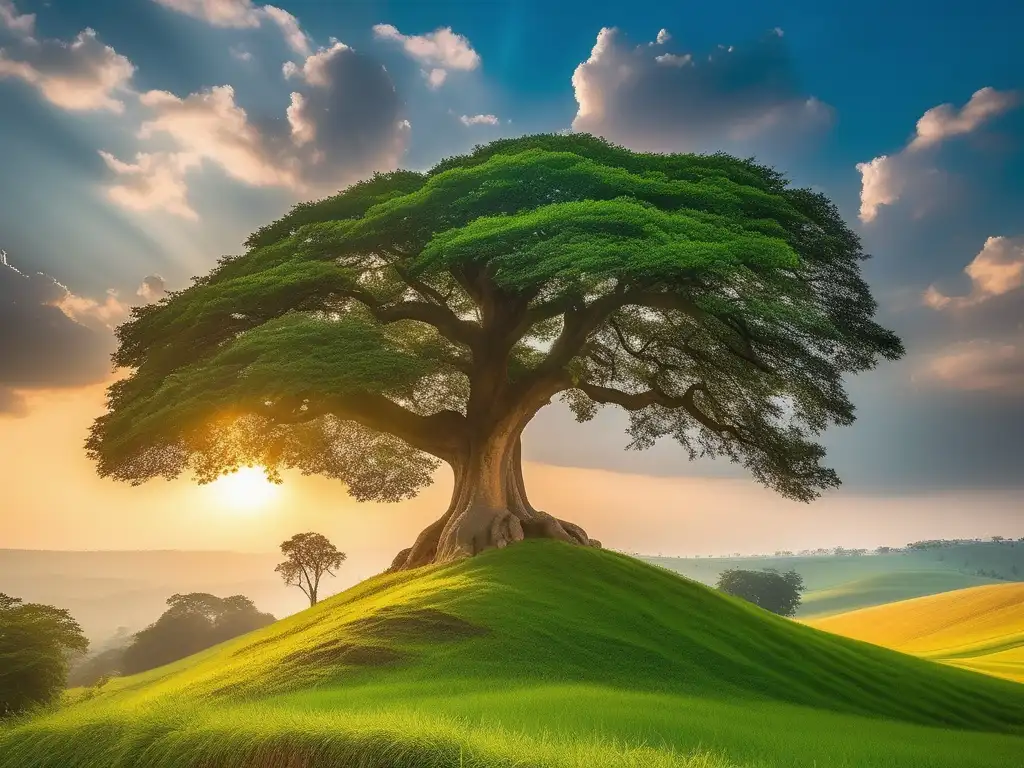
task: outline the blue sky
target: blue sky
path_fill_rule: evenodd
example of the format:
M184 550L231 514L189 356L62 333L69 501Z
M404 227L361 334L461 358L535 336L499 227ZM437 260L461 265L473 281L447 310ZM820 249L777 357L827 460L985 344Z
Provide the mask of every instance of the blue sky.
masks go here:
M627 146L664 151L728 151L775 164L796 182L832 196L875 258L865 266L884 320L906 338L908 358L850 383L862 414L858 425L829 436L832 460L855 493L905 493L947 489L1024 488L1024 102L1023 4L1012 2L843 2L411 2L277 0L279 7L242 0L0 0L0 245L8 254L0 278L7 363L0 359L0 411L29 419L24 393L81 386L103 378L85 347L105 354L128 307L184 285L223 254L238 252L246 235L301 200L321 196L379 169L429 167L441 158L501 136L577 129L597 132ZM687 465L670 445L646 454L623 454L622 418L610 412L584 428L562 429L567 417L556 410L530 429L526 450L535 460L657 474L729 474L729 469ZM72 371L55 372L62 350L76 350ZM95 335L83 346L80 327Z

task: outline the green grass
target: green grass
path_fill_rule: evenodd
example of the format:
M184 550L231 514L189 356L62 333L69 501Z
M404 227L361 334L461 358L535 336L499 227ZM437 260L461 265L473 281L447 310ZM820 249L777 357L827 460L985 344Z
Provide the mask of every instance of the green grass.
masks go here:
M848 582L836 587L811 591L805 594L801 606L800 617L821 617L905 600L978 586L1004 584L1000 581L951 571L899 571L874 575Z
M643 559L709 585L715 585L721 572L730 568L796 570L803 578L807 591L797 615L802 618L818 617L916 597L988 584L1004 583L1001 579L1016 580L1024 579L1024 542L977 542L955 545L935 550L905 551L876 555L704 558L647 557ZM1000 580L977 575L978 570L999 575Z
M109 683L97 692L76 692L71 705L0 730L0 768L133 768L187 766L256 768L488 766L677 766L693 768L843 767L980 768L1019 766L1024 749L1024 686L940 665L823 632L771 615L665 571L620 555L548 542L528 542L451 565L377 577L302 613L169 666Z

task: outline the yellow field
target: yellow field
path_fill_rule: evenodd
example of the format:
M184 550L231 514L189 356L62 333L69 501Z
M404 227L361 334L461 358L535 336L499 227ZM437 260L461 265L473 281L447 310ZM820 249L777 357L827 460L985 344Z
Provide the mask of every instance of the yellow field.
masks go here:
M805 622L816 628L949 664L1024 683L1024 583L1008 583L969 588L872 607Z

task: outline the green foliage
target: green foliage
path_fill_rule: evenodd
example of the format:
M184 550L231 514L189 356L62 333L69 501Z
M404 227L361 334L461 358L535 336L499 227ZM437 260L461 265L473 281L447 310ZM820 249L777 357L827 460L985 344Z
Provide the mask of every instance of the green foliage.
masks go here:
M294 535L279 546L286 560L276 566L275 571L280 574L287 585L299 587L310 601L311 606L317 604L320 581L325 574L333 577L347 556L342 552L321 533L307 532Z
M740 598L771 612L783 616L793 616L801 603L801 594L805 589L802 578L798 572L791 570L785 573L781 573L774 569L755 570L728 569L722 573L716 586L722 592Z
M68 670L68 657L72 652L84 653L89 645L80 627L67 610L41 604L25 603L20 599L0 593L0 718L20 713L55 702L63 690Z
M691 456L727 457L785 496L807 501L840 482L816 438L831 425L849 425L855 413L843 386L844 377L903 354L899 339L873 321L876 305L860 274L862 246L827 197L791 187L777 171L730 156L636 154L593 137L541 135L499 141L442 162L427 174L404 172L378 175L323 201L303 204L250 237L246 254L223 259L215 270L158 304L138 309L118 333L117 363L135 371L111 389L109 414L98 420L86 445L102 474L134 482L191 470L202 482L246 463L266 465L272 477L285 465L344 478L357 498L406 499L427 483L437 460L455 461L469 450L469 435L519 408L532 413L554 394L566 398L582 420L609 403L630 411L630 447L646 448L664 436L677 440ZM363 460L345 457L343 437L356 429L369 447Z
M943 666L813 630L622 555L546 541L531 541L449 565L375 577L294 616L170 666L108 683L88 700L0 733L0 767L60 768L283 765L444 766L582 766L782 768L842 767L853 768L1016 768L1024 741L1024 687Z
M242 595L220 598L206 593L174 594L167 601L168 608L155 623L135 635L129 645L122 650L116 672L130 675L167 664L219 643L273 623L275 619L272 615L259 612L251 600Z

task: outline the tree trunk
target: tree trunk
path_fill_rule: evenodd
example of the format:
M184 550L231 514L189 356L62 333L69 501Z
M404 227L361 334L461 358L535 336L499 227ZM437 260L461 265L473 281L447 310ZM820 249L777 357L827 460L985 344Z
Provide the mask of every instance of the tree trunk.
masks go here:
M493 548L500 548L527 538L550 538L583 545L600 546L599 542L589 538L583 529L534 508L527 497L522 470L520 428L502 429L475 444L466 460L453 463L454 484L451 501L445 514L421 532L412 547L401 551L392 562L391 571L410 569L433 563L449 562Z

